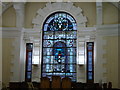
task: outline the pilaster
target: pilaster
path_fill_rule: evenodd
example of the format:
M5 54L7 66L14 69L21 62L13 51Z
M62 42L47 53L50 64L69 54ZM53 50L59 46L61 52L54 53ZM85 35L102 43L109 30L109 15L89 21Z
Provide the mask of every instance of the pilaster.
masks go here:
M96 2L96 18L97 16L96 21L97 26L98 25L102 25L103 21L103 13L102 6L102 2Z
M20 2L15 2L13 5L15 9L16 13L16 27L18 28L22 28L24 25L24 4L26 4L22 2L18 3Z

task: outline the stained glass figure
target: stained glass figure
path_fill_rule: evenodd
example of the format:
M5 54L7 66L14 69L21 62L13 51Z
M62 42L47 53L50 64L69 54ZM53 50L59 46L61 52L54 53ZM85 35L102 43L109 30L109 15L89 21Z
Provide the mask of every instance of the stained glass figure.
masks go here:
M77 32L76 26L76 22L74 18L69 14L64 12L56 12L49 16L45 22L43 28L43 49L42 56L43 54L42 63L42 77L48 76L47 77L51 78L52 75L58 75L62 77L60 78L68 77L72 79L72 81L76 81L76 43L77 35L76 30Z

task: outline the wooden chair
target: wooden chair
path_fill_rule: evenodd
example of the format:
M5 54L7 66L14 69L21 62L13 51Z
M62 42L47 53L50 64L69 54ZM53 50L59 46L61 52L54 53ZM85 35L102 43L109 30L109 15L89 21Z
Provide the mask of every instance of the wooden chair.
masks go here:
M10 82L9 85L9 90L21 90L21 82ZM3 82L2 85L3 83L2 90L7 90L7 88L5 84Z
M108 90L112 90L112 82L109 82L108 85Z
M40 88L44 88L42 89L46 88L50 88L50 79L47 77L42 77L41 79Z
M62 88L70 88L68 89L72 88L71 85L71 79L67 77L66 77L62 79Z
M107 83L103 83L103 90L107 90Z
M61 77L59 76L52 76L52 79L51 88L61 88Z

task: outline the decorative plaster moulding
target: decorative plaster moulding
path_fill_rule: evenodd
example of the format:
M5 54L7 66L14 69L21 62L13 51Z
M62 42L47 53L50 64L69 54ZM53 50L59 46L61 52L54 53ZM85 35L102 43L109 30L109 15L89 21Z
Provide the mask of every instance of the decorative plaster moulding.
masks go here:
M108 24L110 25L95 25L96 29L96 33L97 35L106 36L120 36L119 31L118 33L119 27L120 24L110 24L112 25Z
M58 2L54 3L47 3L46 6L42 9L40 8L37 12L37 16L33 19L32 23L35 25L33 26L34 30L36 30L41 31L43 27L43 24L46 18L50 15L55 12L57 12L61 11L66 12L70 14L75 18L77 25L78 29L80 27L86 27L86 24L87 20L86 16L83 16L82 11L83 10L79 7L75 7L72 2L65 2L67 3L63 2Z

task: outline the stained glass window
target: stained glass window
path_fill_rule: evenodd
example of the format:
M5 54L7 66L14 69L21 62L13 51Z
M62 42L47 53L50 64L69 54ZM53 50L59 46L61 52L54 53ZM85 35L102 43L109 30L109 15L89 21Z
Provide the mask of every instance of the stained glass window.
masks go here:
M32 77L32 55L33 47L33 43L27 43L26 46L26 68L25 77L25 81L30 82Z
M75 19L69 14L64 12L56 12L49 16L45 22L43 28L43 43L42 56L43 54L42 63L42 77L49 77L51 80L51 76L56 75L61 76L61 78L67 77L71 78L72 81L76 81L76 43L77 35L76 31L77 31Z
M94 60L94 42L87 42L87 82L94 82L94 62L93 64Z

